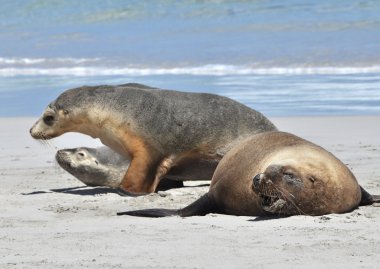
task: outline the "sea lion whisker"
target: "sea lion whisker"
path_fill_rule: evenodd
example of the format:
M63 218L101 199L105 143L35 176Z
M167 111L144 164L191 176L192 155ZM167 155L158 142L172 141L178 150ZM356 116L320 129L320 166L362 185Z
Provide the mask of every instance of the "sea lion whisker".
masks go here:
M280 196L285 199L287 198L286 195L292 195L290 196L294 197L290 192L285 189L277 187L278 186L273 186L273 187Z
M38 140L39 143L46 147L51 147L49 148L55 149L55 147L50 143L53 143L49 140L53 138L52 137L42 134L40 135L41 137L42 138Z
M297 212L299 214L304 214L304 213L294 202L291 198L295 199L295 197L292 193L285 189L279 187L272 183L265 183L260 186L259 190L257 190L261 195L261 205L265 208L267 208L274 205L277 201L282 200L286 203L289 202L294 208ZM276 213L283 214L284 212L284 208L280 207L278 212Z
M301 210L297 204L291 199L286 199L286 201L291 203L296 210L297 210L300 215L309 215L307 214Z
M277 197L278 195L273 188L275 186L272 184L264 184L260 187L263 187L257 191L263 195L270 197Z
M298 212L301 215L308 215L300 209L295 203L291 198L290 200L288 196L293 196L291 197L295 198L295 196L289 192L289 191L282 188L281 189L276 186L272 186L280 193L281 193L281 199L282 199L287 202L290 202L293 206Z

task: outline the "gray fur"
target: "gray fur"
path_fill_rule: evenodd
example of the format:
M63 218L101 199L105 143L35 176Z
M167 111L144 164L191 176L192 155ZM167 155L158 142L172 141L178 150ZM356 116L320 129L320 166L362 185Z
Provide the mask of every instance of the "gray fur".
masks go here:
M262 114L242 104L228 98L213 94L199 93L190 93L167 90L161 90L138 84L127 84L116 86L85 86L65 91L53 102L49 106L41 117L30 130L31 135L37 139L50 139L68 132L80 132L100 139L102 143L130 159L130 166L123 178L121 185L123 190L138 193L146 193L154 191L160 179L170 177L180 180L210 180L218 162L232 147L253 134L277 130L275 126Z
M113 188L119 186L125 173L129 167L130 161L125 157L119 154L107 147L92 148L84 147L79 148L63 149L56 152L56 160L61 167L85 184L91 186L105 186ZM165 179L176 181L184 181L189 180L193 181L200 180L209 180L217 163L210 160L200 160L196 163L188 163L179 169L175 167L165 176ZM80 158L80 153L85 155L84 158Z
M125 123L130 124L139 123L133 128L157 149L164 154L187 151L193 149L195 145L204 144L211 148L220 147L220 154L224 155L232 145L229 145L238 138L266 131L273 131L277 128L262 114L242 104L228 98L213 94L199 93L190 93L167 90L160 90L137 84L127 84L116 86L107 86L83 87L69 90L60 95L53 105L56 109L74 109L78 107L86 107L90 108L96 104L103 108L110 107L116 111L122 112L122 116ZM222 147L217 145L226 145Z
M65 170L87 185L92 186L105 186L115 188L119 186L122 179L129 166L129 160L107 147L96 148L92 148L80 147L82 148L65 149L57 151L56 155L56 159L59 165Z

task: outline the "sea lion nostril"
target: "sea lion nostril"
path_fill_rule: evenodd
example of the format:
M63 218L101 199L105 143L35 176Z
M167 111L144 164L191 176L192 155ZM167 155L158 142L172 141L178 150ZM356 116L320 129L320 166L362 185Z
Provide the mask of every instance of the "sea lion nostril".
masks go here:
M257 174L252 180L253 184L255 188L258 188L260 180L261 174Z

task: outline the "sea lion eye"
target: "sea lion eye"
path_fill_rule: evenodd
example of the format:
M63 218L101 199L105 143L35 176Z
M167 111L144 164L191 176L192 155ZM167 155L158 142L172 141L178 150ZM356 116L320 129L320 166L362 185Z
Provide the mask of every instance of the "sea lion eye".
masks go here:
M49 126L53 125L53 123L55 119L53 115L47 115L43 117L43 120L45 124Z
M63 110L63 114L65 115L69 114L69 111L67 110Z
M293 183L293 182L296 178L296 176L291 172L284 172L283 174L283 178L285 179L287 183Z

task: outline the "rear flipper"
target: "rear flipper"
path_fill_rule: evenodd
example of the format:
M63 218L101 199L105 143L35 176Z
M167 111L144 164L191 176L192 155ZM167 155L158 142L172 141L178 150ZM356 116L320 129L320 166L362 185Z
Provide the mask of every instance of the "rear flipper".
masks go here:
M147 209L143 210L139 210L122 212L118 212L117 215L126 215L142 217L147 217L156 218L160 217L177 216L179 215L178 210L164 209Z
M372 205L374 203L380 203L380 195L372 195L370 194L360 186L361 191L362 193L362 197L359 206Z
M209 213L220 213L212 199L210 199L209 195L205 194L197 200L188 206L184 208L179 210L165 209L150 209L140 210L121 212L117 213L117 215L126 215L142 217L159 217L178 216L182 217L195 216L203 216Z

